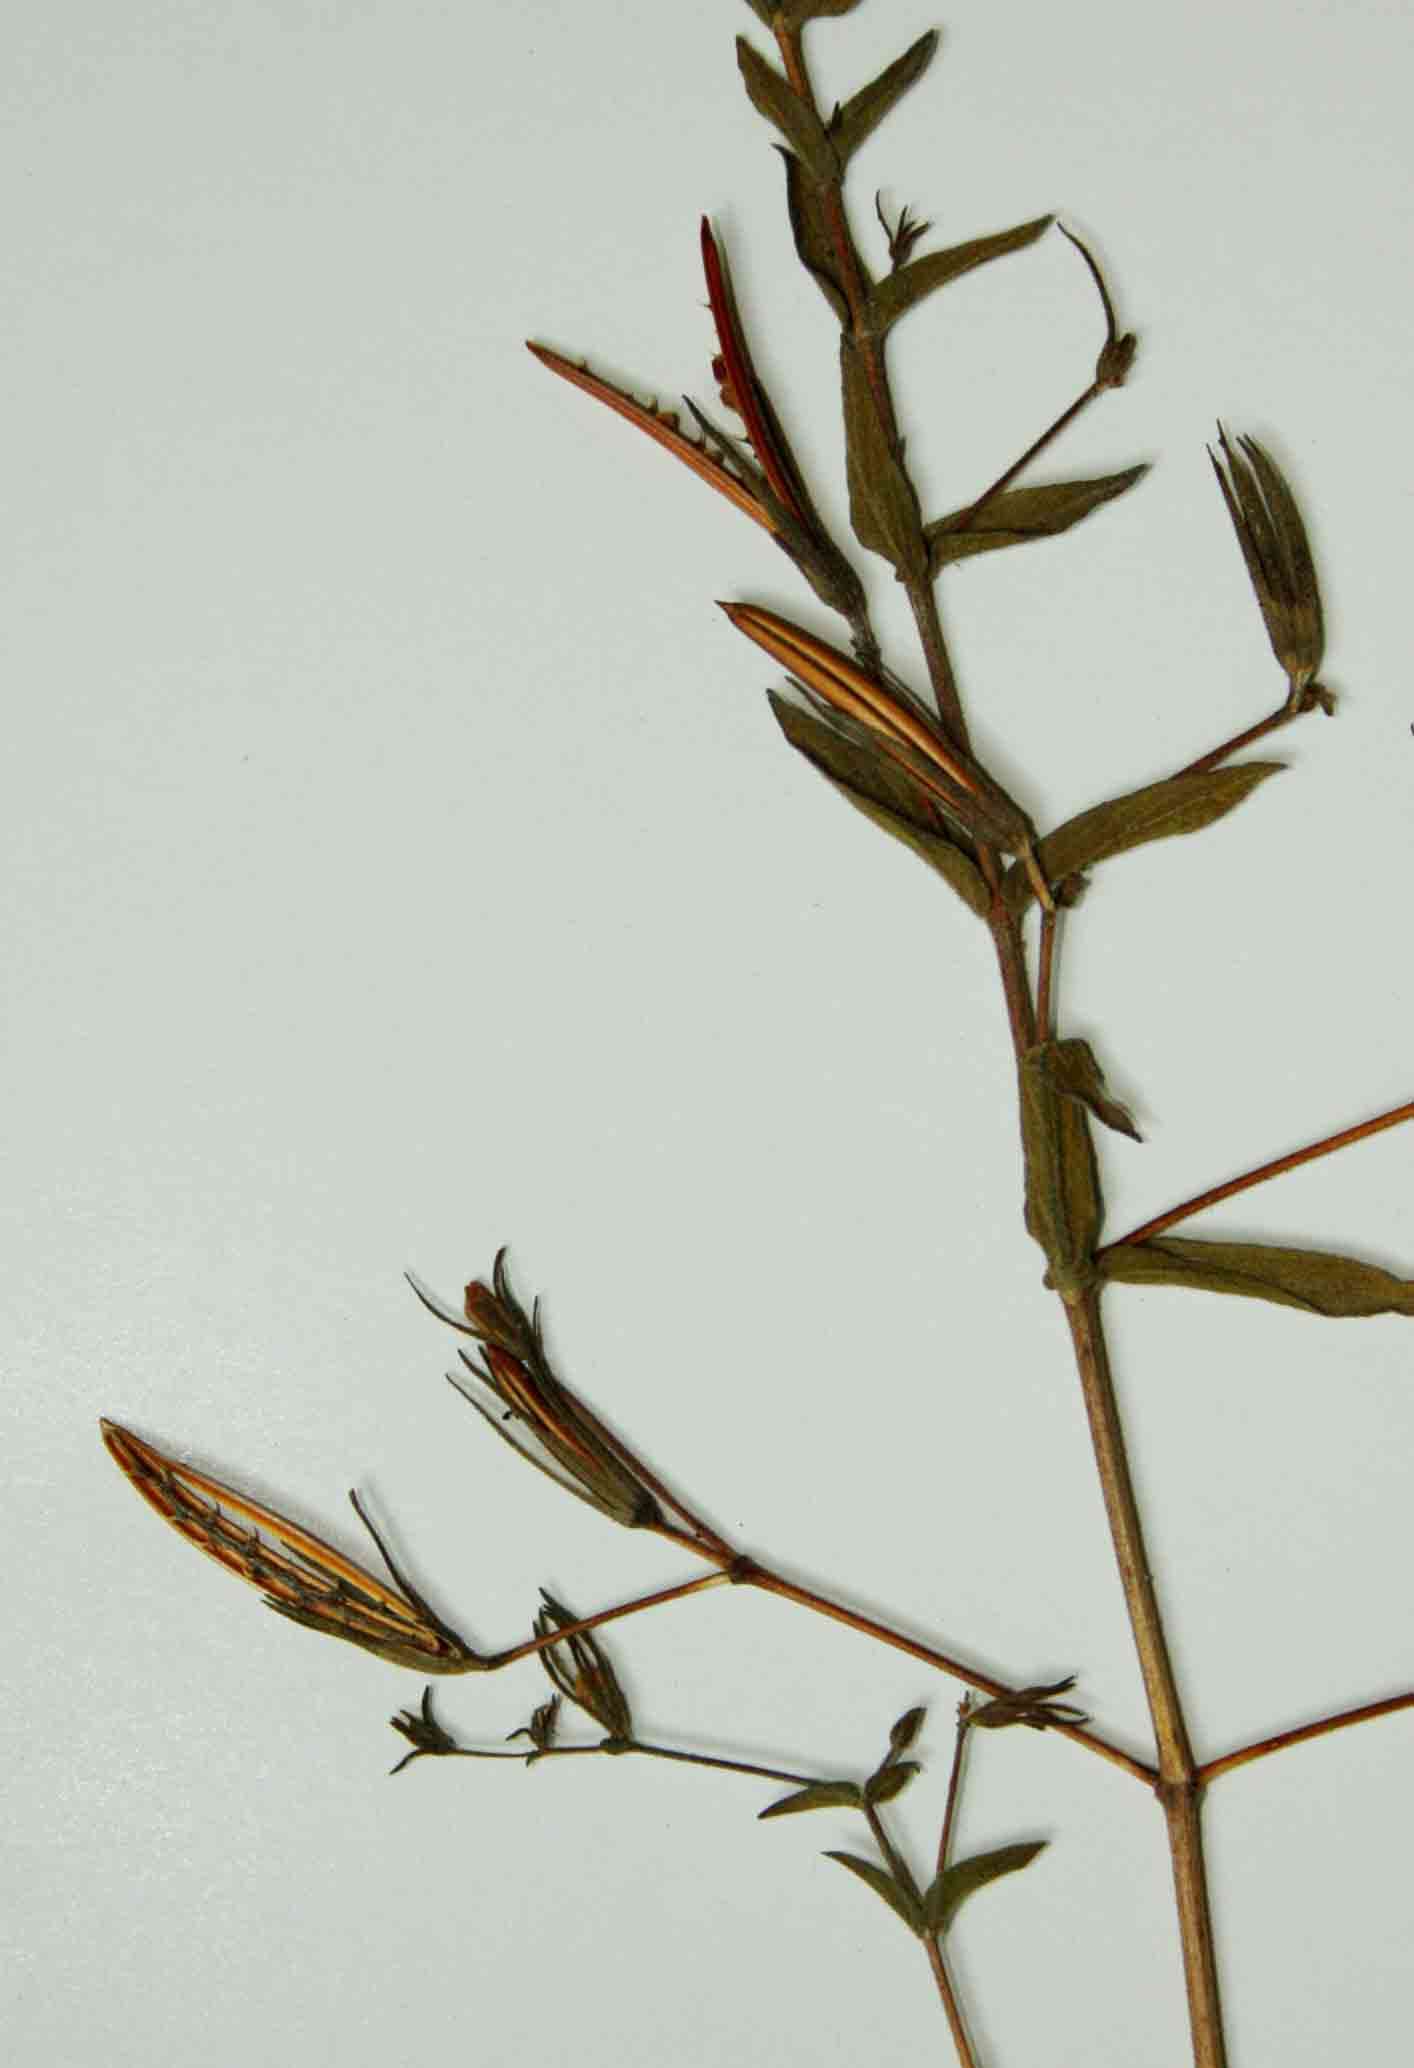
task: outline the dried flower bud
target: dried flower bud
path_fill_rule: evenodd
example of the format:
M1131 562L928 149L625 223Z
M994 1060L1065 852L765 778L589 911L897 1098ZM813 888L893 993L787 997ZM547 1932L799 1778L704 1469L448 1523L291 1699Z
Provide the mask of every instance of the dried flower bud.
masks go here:
M911 700L884 685L837 649L767 609L723 603L719 606L735 627L792 672L793 676L837 717L864 730L887 757L907 769L957 825L1011 853L1027 853L1034 835L1029 821L1011 799L975 762L944 738L935 723Z
M349 1496L396 1583L391 1588L316 1536L213 1479L166 1456L124 1428L105 1420L100 1424L107 1449L143 1498L189 1541L263 1592L268 1607L305 1627L348 1641L397 1664L440 1674L478 1670L485 1663L435 1612L395 1566L355 1495Z
M1082 1724L1088 1720L1087 1714L1073 1705L1052 1699L1069 1692L1076 1684L1073 1674L1053 1684L1042 1684L1018 1690L995 1698L969 1710L965 1720L968 1725L994 1729L1020 1724L1038 1731L1057 1724Z
M457 1374L449 1374L450 1382L505 1442L554 1481L612 1519L630 1527L658 1527L664 1520L662 1511L631 1456L593 1412L553 1372L544 1349L538 1302L528 1315L511 1287L503 1249L496 1258L491 1285L476 1279L465 1288L462 1318L410 1279L418 1298L440 1319L484 1344L484 1363L461 1352L462 1365L501 1403L499 1415L479 1401Z
M432 1690L429 1684L424 1690L419 1711L403 1710L391 1719L391 1727L408 1741L413 1749L398 1761L390 1773L396 1775L418 1758L425 1756L453 1756L460 1750L456 1741L433 1716L431 1704Z
M605 1651L592 1632L580 1631L541 1650L541 1661L555 1688L599 1723L611 1741L628 1741L632 1736L632 1720L628 1701ZM536 1616L535 1629L538 1637L572 1626L579 1619L542 1588L543 1607Z
M508 1734L507 1743L522 1737L529 1739L536 1752L542 1752L550 1748L556 1735L561 1697L557 1694L544 1704L537 1706L533 1712L529 1723Z
M1222 459L1209 447L1209 455L1237 537L1274 653L1289 679L1291 700L1305 709L1318 702L1329 712L1331 696L1315 682L1324 653L1323 613L1318 583L1304 523L1289 485L1265 449L1253 437L1241 436L1234 445L1219 424Z

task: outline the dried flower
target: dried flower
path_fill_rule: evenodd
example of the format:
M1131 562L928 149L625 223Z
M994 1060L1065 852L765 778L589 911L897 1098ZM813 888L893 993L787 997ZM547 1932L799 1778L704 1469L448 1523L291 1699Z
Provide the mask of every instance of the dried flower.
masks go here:
M1028 853L1034 835L1029 820L982 769L947 740L919 706L883 684L843 653L768 609L724 602L720 606L733 625L780 663L837 718L863 730L887 757L907 769L954 821L972 833L1013 853Z
M397 1570L357 1498L349 1497L393 1576L392 1588L313 1534L211 1478L164 1455L125 1428L105 1419L100 1424L108 1451L143 1498L187 1540L261 1590L270 1609L308 1628L344 1639L394 1663L441 1674L479 1670L484 1663Z
M588 1713L613 1741L626 1741L632 1737L632 1719L628 1702L605 1650L591 1632L579 1631L558 1643L547 1646L538 1654L556 1690ZM542 1588L543 1607L536 1616L536 1636L546 1636L557 1629L565 1629L580 1620Z
M460 1352L463 1366L493 1394L503 1410L498 1414L478 1400L456 1373L448 1378L495 1432L532 1465L596 1509L628 1527L660 1527L664 1514L632 1457L591 1410L555 1376L544 1350L538 1303L528 1315L511 1288L502 1249L495 1261L491 1286L475 1280L465 1288L463 1317L442 1304L414 1280L409 1281L420 1299L440 1319L484 1344L484 1363Z
M521 1737L527 1737L538 1754L550 1748L556 1736L561 1699L557 1693L550 1700L534 1709L529 1723L508 1734L507 1743Z
M391 1727L410 1742L413 1748L389 1771L395 1776L415 1760L424 1756L453 1756L459 1751L457 1742L434 1717L431 1706L432 1688L425 1687L419 1711L404 1710L391 1719Z
M1332 695L1315 681L1324 655L1324 625L1320 593L1305 526L1290 486L1265 449L1253 437L1239 436L1235 448L1222 425L1217 427L1223 460L1209 447L1209 456L1238 540L1274 654L1289 678L1291 703L1304 710L1318 703L1329 713L1333 707Z
M995 1698L967 1711L965 1719L967 1725L993 1729L1019 1724L1039 1731L1057 1724L1082 1724L1088 1721L1087 1714L1076 1706L1052 1699L1070 1691L1076 1685L1073 1674L1054 1683L1031 1686Z

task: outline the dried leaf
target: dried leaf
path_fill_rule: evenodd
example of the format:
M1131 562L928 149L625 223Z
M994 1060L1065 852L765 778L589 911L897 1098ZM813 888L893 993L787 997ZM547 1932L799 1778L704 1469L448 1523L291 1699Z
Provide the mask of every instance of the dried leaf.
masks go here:
M1287 765L1280 762L1259 760L1171 777L1091 808L1063 824L1041 841L1036 854L1047 879L1053 883L1141 845L1207 828L1242 803L1263 781ZM1022 868L1014 865L1005 878L1006 896L1014 911L1022 912L1034 891Z
M972 911L985 918L991 899L978 868L931 816L927 798L894 763L880 756L873 748L847 738L830 725L774 692L768 692L772 710L789 743L819 770L853 806L941 874Z
M887 1870L873 1862L845 1852L829 1851L824 1856L838 1862L871 1888L884 1900L911 1932L922 1937L927 1928L922 1906L911 1891L901 1886Z
M1044 1044L1045 1068L1057 1090L1081 1102L1103 1124L1137 1141L1142 1139L1129 1111L1108 1094L1101 1069L1088 1042L1078 1037Z
M1268 1245L1165 1237L1136 1244L1124 1244L1105 1251L1099 1261L1105 1278L1129 1284L1186 1286L1192 1289L1256 1298L1337 1319L1390 1314L1414 1316L1414 1279L1402 1279L1378 1267L1341 1254Z
M940 39L938 30L927 31L872 81L842 103L829 124L829 135L844 166L911 86L923 75L935 53Z
M815 182L826 182L838 173L838 159L816 111L798 95L788 79L770 63L744 38L737 38L738 63L747 93L755 109L778 129Z
M974 515L971 507L955 511L929 524L925 530L934 570L995 549L1059 535L1137 483L1149 470L1143 463L1111 475L1005 491L987 499Z
M1027 1052L1020 1065L1021 1120L1026 1172L1025 1225L1048 1259L1047 1283L1063 1296L1085 1290L1097 1277L1094 1257L1102 1216L1102 1201L1088 1121L1080 1103L1057 1090L1050 1071L1049 1044L1041 1044Z
M841 376L851 522L861 545L887 559L899 573L924 580L928 571L928 552L916 491L903 465L903 456L881 418L862 353L847 333L841 340Z
M862 1792L856 1784L848 1781L820 1781L779 1799L761 1812L758 1821L825 1808L861 1808L863 1801Z
M785 167L788 213L797 254L804 268L814 278L839 321L844 324L850 321L849 301L839 272L839 259L826 222L821 197L809 180L797 158L782 147L781 154Z
M873 291L872 306L876 327L883 333L928 295L979 266L1025 248L1042 235L1055 219L1050 213L1009 229L990 234L917 259L880 281Z
M994 1880L1025 1869L1045 1848L1047 1840L1009 1845L954 1864L936 1877L924 1897L925 1926L932 1932L947 1932L960 1907L971 1895Z
M890 1759L866 1784L865 1795L871 1804L888 1803L902 1793L923 1769L916 1761Z

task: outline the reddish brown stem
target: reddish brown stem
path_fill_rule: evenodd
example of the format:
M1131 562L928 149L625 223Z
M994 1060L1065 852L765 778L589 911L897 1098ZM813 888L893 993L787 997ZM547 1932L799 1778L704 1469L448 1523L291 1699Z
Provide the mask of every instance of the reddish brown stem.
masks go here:
M1093 400L1106 390L1100 382L1092 382L1027 448L976 500L954 519L949 520L953 530L965 530L989 503L998 495L1052 442L1064 431Z
M690 1596L726 1582L730 1576L722 1570L648 1594L557 1628L547 1635L537 1637L480 1661L479 1670L496 1670L538 1653L548 1647L578 1634L657 1606Z
M1414 1118L1414 1100L1269 1162L1184 1201L1104 1247L1097 1254L1102 1257L1115 1248L1143 1243L1203 1209L1246 1191L1274 1177Z
M1206 1763L1199 1771L1201 1780L1206 1783L1217 1776L1294 1745L1314 1739L1364 1721L1414 1708L1414 1691L1376 1701L1260 1740Z
M1300 707L1285 702L1268 716L1177 771L1177 776L1203 772L1216 767L1225 759L1286 724L1300 714Z
M1055 906L1042 909L1038 964L1038 978L1036 998L1036 1016L1038 1035L1043 1042L1051 1039L1053 1031L1053 977L1058 915Z

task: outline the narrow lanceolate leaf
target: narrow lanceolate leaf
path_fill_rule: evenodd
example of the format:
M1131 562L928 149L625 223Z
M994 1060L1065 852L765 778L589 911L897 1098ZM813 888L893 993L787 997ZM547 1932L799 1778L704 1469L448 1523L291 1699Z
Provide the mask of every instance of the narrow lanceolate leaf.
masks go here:
M864 1858L840 1851L829 1851L824 1856L838 1862L856 1876L884 1900L911 1932L921 1936L927 1928L922 1905L911 1891L901 1886L885 1868Z
M187 1540L261 1591L269 1608L308 1628L348 1641L391 1662L431 1673L466 1672L483 1662L439 1617L393 1566L356 1498L353 1506L376 1542L394 1580L392 1587L312 1533L218 1481L162 1453L120 1425L105 1420L100 1424L108 1452L146 1502Z
M948 514L925 527L934 570L980 554L1061 534L1138 482L1149 469L1145 463L1108 476L1004 491L988 499L974 512L971 506Z
M865 1793L869 1802L876 1805L892 1801L905 1790L922 1770L918 1762L907 1760L893 1760L877 1771L866 1784Z
M530 341L526 347L547 369L596 398L655 441L766 530L777 533L779 524L747 480L740 479L705 445L682 431L676 412L660 409L656 403L644 403L596 374L542 345Z
M1287 764L1260 760L1175 776L1091 808L1064 824L1040 841L1036 855L1048 881L1056 882L1143 844L1205 829L1241 804L1260 784ZM1009 904L1019 913L1033 894L1032 885L1020 867L1008 871L1005 887Z
M1129 1111L1108 1093L1100 1066L1089 1043L1078 1037L1044 1044L1045 1068L1056 1089L1084 1105L1102 1124L1135 1140L1142 1139Z
M756 110L776 127L814 180L828 181L838 170L838 161L824 127L814 109L798 95L786 76L764 58L745 38L737 38L738 63L747 94Z
M1023 1870L1045 1849L1046 1840L1011 1845L956 1863L937 1876L924 1897L924 1911L927 1930L944 1933L950 1926L963 1902L978 1890L999 1878Z
M831 782L850 804L935 869L979 917L985 917L990 905L989 893L977 866L949 837L923 791L911 783L904 772L870 746L843 736L833 727L774 692L768 692L772 710L787 740Z
M917 494L903 463L903 457L881 416L863 354L847 333L841 340L841 376L851 523L861 544L888 560L900 574L924 579L928 570L928 551Z
M994 233L918 258L881 280L873 291L872 310L876 328L882 333L931 293L982 265L1023 249L1038 239L1055 219L1047 214L1001 232Z
M1051 1074L1048 1043L1028 1050L1020 1065L1020 1103L1026 1179L1025 1226L1048 1258L1047 1283L1064 1297L1083 1291L1096 1280L1095 1253L1102 1217L1102 1202L1088 1119L1080 1103L1057 1089Z
M1340 1318L1393 1314L1414 1317L1414 1279L1402 1279L1374 1265L1335 1253L1258 1244L1174 1238L1170 1236L1135 1244L1120 1245L1101 1253L1100 1264L1106 1278L1128 1284L1181 1286L1196 1290L1255 1298L1325 1316Z
M758 1821L820 1809L837 1808L861 1808L863 1803L862 1791L855 1783L844 1781L820 1781L779 1799L760 1813Z
M839 106L829 125L829 134L842 164L847 163L911 86L922 76L934 56L939 40L938 30L927 31L883 72Z
M786 180L788 213L797 254L805 270L811 274L840 322L844 324L850 321L850 306L840 270L839 257L825 218L823 201L796 157L782 147Z

